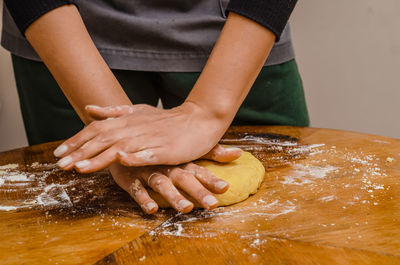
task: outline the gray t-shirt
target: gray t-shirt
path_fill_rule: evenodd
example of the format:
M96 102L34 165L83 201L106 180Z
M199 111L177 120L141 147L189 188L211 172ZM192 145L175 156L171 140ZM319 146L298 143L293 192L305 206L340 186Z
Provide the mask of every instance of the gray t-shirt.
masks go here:
M225 9L230 0L98 0L94 1L82 0L76 0L80 13L91 36L96 46L110 68L114 69L148 71L175 72L198 72L202 70L226 20ZM40 60L36 53L19 31L5 6L3 12L2 46L13 54L33 60ZM281 37L280 41L275 44L265 65L274 65L289 61L295 57L291 41L289 24L287 25Z

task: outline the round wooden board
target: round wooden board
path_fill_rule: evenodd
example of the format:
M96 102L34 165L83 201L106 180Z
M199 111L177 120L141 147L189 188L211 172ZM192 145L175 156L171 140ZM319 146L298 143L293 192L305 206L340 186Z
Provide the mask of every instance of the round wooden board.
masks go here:
M57 143L52 143L0 153L0 166L8 165L9 169L0 168L0 228L3 235L0 240L0 260L5 264L39 263L64 264L165 264L368 264L400 264L400 208L398 195L400 190L400 140L351 132L324 129L273 126L269 127L232 127L221 142L226 144L240 147L252 153L262 161L268 172L259 192L244 202L212 211L198 210L186 215L177 214L172 211L161 212L154 216L144 216L130 198L114 184L111 177L105 172L83 175L72 172L62 172L55 167L52 152Z

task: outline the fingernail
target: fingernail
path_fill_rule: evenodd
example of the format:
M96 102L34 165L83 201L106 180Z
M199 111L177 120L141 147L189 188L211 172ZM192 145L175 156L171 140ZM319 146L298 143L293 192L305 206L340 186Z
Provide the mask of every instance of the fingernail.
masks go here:
M127 153L122 151L118 151L117 154L118 154L122 157L126 157L127 155Z
M101 109L101 107L96 105L86 105L85 108L87 110L89 108L97 109Z
M211 195L208 195L203 198L203 203L206 205L210 206L214 206L214 205L218 204L218 200L215 197Z
M80 161L76 163L75 164L76 167L80 169L84 168L90 165L92 163L88 160L84 160Z
M178 203L178 204L180 208L180 209L184 210L182 209L188 208L186 207L193 205L187 200L180 200Z
M72 157L71 156L67 156L58 161L58 163L57 163L59 167L65 167L70 164L71 164L72 160Z
M222 190L228 186L228 183L224 181L219 181L215 183L215 188L220 189L218 190Z
M64 144L61 145L57 148L55 149L54 154L57 157L59 157L66 153L68 150L68 146Z
M150 211L157 207L157 205L155 203L151 202L147 203L144 207L147 211Z

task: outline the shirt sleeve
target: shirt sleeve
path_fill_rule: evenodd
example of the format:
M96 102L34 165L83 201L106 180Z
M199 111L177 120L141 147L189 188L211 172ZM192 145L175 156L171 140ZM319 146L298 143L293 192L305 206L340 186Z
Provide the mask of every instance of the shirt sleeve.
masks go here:
M27 28L37 19L46 13L56 8L64 5L75 4L74 0L3 0L6 6L20 31L24 35Z
M258 23L272 31L276 36L276 41L279 41L281 35L298 0L230 0L226 12L233 12L248 18Z

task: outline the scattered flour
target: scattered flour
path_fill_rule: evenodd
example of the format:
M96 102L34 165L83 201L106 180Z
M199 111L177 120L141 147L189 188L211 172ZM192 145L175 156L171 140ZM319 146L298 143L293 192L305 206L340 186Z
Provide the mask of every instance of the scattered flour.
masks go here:
M386 162L390 163L394 161L394 158L390 157L387 157L386 160Z
M2 177L3 180L11 182L25 182L29 181L28 176L25 174L20 174L16 173L18 174L6 176Z
M39 166L41 164L38 162L33 162L31 165L31 167L35 168Z
M0 204L0 211L13 211L18 209L18 207L12 206L1 206Z
M266 138L259 137L252 135L247 135L241 139L230 139L228 140L244 141L253 142L263 144L273 145L288 146L297 146L297 144L296 142L288 141L279 141L273 140Z
M261 215L269 217L269 219L273 219L279 216L288 214L294 212L296 212L295 211L297 207L294 203L290 201L286 201L286 203L284 204L280 204L276 212L272 211L267 211L263 214L264 213L258 214Z
M154 231L151 231L150 234L152 236L156 234L159 234L173 236L179 237L177 236L183 236L183 234L182 232L184 231L183 227L181 223L175 223L170 220L165 221L159 228Z
M331 201L335 199L335 196L331 195L332 196L327 196L319 198L318 200L322 201L323 202L327 202Z
M18 168L20 166L17 164L6 164L8 165L4 165L0 166L0 170L9 170Z
M61 206L67 206L71 207L72 203L70 199L62 185L56 184L50 184L44 188L44 190L41 194L36 197L36 200L39 205L46 206L60 205Z
M312 166L308 165L294 164L292 167L292 171L289 172L287 176L283 176L284 180L280 182L285 185L300 185L298 186L314 183L316 179L322 179L326 177L329 173L338 169L337 167L329 166L324 167Z
M255 239L250 245L251 247L256 248L260 246L261 244L261 242L259 238Z
M5 170L0 176L0 191L3 190L9 193L20 191L22 186L23 186L29 197L27 198L23 196L19 199L15 200L14 205L10 205L6 202L4 206L0 200L0 211L11 211L38 206L46 208L51 207L71 207L72 203L64 188L74 183L60 184L47 184L46 180L54 170L60 170L55 168L55 165L47 164L41 164L37 162L31 164L32 168L41 168L35 173L30 173L17 170L19 164L9 164L0 167Z
M307 184L313 183L314 182L308 179L300 178L289 176L283 176L284 180L285 181L281 181L282 184L287 185L297 185L301 186Z

